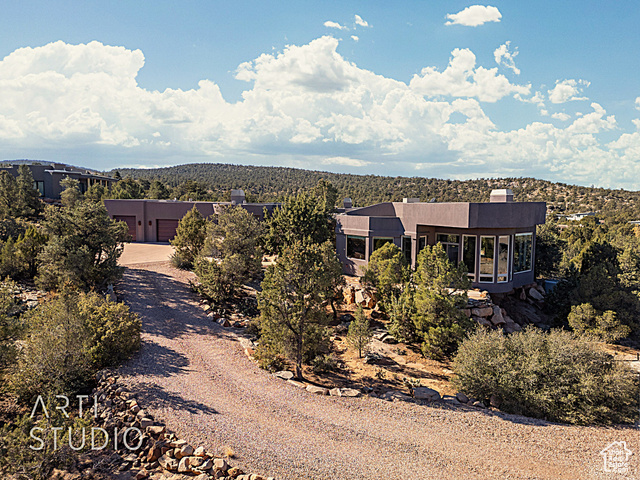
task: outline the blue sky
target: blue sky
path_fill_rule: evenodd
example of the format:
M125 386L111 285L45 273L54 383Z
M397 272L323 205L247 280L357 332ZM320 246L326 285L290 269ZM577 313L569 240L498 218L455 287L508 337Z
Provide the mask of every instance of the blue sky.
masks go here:
M54 160L102 169L130 166L161 166L195 162L221 162L288 166L353 173L458 178L529 176L576 184L640 190L640 9L636 2L550 1L472 3L455 1L355 2L162 2L25 1L4 3L0 23L0 157Z

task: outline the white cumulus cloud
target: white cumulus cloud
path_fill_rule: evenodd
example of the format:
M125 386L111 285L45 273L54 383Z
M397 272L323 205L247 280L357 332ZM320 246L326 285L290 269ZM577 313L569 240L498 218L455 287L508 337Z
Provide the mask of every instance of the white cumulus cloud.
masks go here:
M589 86L590 82L583 80L567 79L562 81L557 80L554 88L548 91L550 101L555 104L569 102L567 101L582 100L587 100L587 97L583 97L579 96L583 91L584 88Z
M562 121L566 121L570 119L572 117L566 113L562 112L558 112L551 115L552 118L557 119Z
M360 16L356 14L354 17L355 23L358 26L366 27L370 27L369 23Z
M359 40L359 37L355 35L352 35L351 38L353 40L356 42L360 41Z
M325 23L324 21L324 26L328 28L332 28L342 30L348 30L348 28L347 27L342 25L337 22L331 21L326 21Z
M445 25L456 25L454 24L476 27L488 22L500 22L502 16L499 10L495 6L472 5L457 13L453 14L448 14L446 17L450 20L445 23Z
M497 64L503 66L512 70L516 75L520 75L520 69L517 68L515 64L515 58L519 53L516 47L512 52L510 49L510 41L507 41L499 47L494 51L494 58Z
M608 138L619 128L615 116L593 101L589 111L558 127L551 122L535 121L513 130L497 127L481 102L498 102L510 95L544 108L544 99L540 91L532 94L530 85L513 84L496 70L477 65L475 54L467 49L455 49L444 71L428 66L408 84L359 67L336 52L340 41L327 35L303 45L290 45L279 52L265 54L239 65L235 76L247 84L240 101L226 102L214 80L202 79L194 89L148 90L137 84L137 76L145 61L142 52L93 42L81 46L57 42L35 48L20 48L0 61L0 158L47 158L60 161L84 158L87 167L101 152L111 160L103 169L127 164L152 165L191 161L226 161L317 168L322 165L339 169L366 167L366 173L391 174L414 174L418 168L421 175L455 178L521 176L534 176L574 183L597 183L604 186L640 188L640 130L621 134L618 138L603 144L601 134Z
M445 70L440 72L434 67L425 67L419 75L414 75L409 86L415 91L427 96L477 97L480 101L494 102L510 94L526 95L530 94L530 86L512 84L504 75L498 74L497 68L487 69L480 66L476 67L476 56L468 49L454 49L449 64Z

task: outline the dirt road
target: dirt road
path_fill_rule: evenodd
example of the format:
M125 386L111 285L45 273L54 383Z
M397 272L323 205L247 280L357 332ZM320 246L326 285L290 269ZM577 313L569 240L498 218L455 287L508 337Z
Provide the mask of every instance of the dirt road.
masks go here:
M216 453L229 446L237 454L234 463L250 471L274 476L279 479L540 479L571 479L628 478L619 472L609 476L603 472L602 450L613 441L624 441L635 454L631 459L629 478L638 478L640 444L637 431L631 428L570 427L504 414L443 405L429 406L387 402L374 398L344 398L315 396L275 378L259 368L246 357L232 333L208 320L186 284L190 274L173 269L167 262L135 265L128 269L120 289L126 302L143 318L143 345L139 354L120 370L153 415L194 445L203 445Z

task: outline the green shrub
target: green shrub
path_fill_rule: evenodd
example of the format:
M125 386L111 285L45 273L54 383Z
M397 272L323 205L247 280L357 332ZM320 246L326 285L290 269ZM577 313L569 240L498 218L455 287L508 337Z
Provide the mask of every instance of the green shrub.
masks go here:
M442 245L439 243L431 247L427 245L418 255L416 271L414 277L416 285L414 300L416 313L413 317L416 333L423 340L422 349L424 355L439 360L450 356L455 353L459 345L467 334L474 329L474 322L467 318L462 309L467 303L467 291L470 284L465 268L462 264L456 266L451 263Z
M568 318L569 326L579 335L590 335L605 342L612 342L627 337L631 332L631 328L621 323L617 316L616 312L608 310L600 314L588 303L584 303L576 306L572 306Z
M103 297L95 293L80 294L78 303L79 315L84 321L91 336L90 341L90 352L92 365L95 370L118 365L129 358L131 354L140 348L140 337L141 323L138 315L130 311L128 306L123 303L105 301Z
M391 301L400 294L400 286L409 279L409 271L406 260L399 247L392 243L386 243L372 253L369 261L366 267L362 281L367 285L375 287L383 305L387 311Z
M338 360L335 354L331 353L319 355L312 360L311 365L313 372L317 374L335 371L338 369Z
M175 236L170 242L175 249L175 253L172 259L172 263L179 268L191 268L204 245L207 231L207 221L203 218L198 209L194 206L179 222Z
M94 373L101 368L116 365L138 348L140 343L140 322L138 316L129 312L128 307L121 303L107 302L97 294L64 293L23 314L23 320L29 329L12 374L11 383L14 391L24 400L40 395L65 394L69 395L88 390L91 386Z
M640 392L636 373L621 362L616 362L595 343L588 339L563 330L554 330L548 333L532 328L507 336L497 331L479 330L462 343L454 360L453 367L456 374L453 385L468 395L484 400L490 399L492 395L501 402L501 408L508 412L556 421L577 424L599 424L632 423L638 418L638 396Z
M254 353L254 357L258 363L259 367L265 370L272 372L281 371L285 369L287 364L286 359L280 348L276 345L272 343L261 342L256 348Z
M410 284L406 284L400 296L392 298L388 310L390 322L388 329L391 334L400 341L405 342L413 342L416 338L416 328L413 319L415 312L415 308L413 296L413 290Z

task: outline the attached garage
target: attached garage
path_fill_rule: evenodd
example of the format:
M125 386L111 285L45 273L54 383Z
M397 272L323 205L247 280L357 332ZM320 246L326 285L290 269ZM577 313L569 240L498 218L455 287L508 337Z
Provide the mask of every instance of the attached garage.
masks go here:
M176 234L177 229L179 220L174 220L158 219L156 224L157 226L157 242L167 242L172 239L173 239Z
M128 227L128 232L130 236L131 234L132 240L130 241L135 242L136 240L136 216L124 216L114 215L113 220L117 221L121 221L126 223Z

